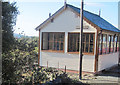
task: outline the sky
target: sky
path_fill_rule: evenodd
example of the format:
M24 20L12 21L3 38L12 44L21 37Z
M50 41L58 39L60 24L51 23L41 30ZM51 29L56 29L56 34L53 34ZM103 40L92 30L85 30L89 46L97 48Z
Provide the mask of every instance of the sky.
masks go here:
M15 1L17 2L17 6L19 11L19 14L17 18L16 26L14 28L14 33L23 33L21 32L24 31L23 34L24 34L28 36L37 36L39 35L37 31L34 29L49 17L49 13L53 14L60 8L64 5L64 0L7 0L11 2ZM98 14L99 14L99 10L101 10L101 17L103 18L112 24L116 27L118 27L118 1L120 0L83 0L85 1L84 4L85 4L84 6L84 10L86 10L93 13ZM77 7L80 7L80 4L81 0L67 0L67 4L69 4L73 5Z

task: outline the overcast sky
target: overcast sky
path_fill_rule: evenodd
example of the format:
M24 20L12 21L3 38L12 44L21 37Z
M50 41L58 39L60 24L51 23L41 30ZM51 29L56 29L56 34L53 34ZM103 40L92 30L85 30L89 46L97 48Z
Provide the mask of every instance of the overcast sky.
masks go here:
M54 13L60 8L64 5L64 0L10 0L10 2L16 1L17 3L18 9L20 12L20 13L17 18L17 22L15 28L14 26L15 32L16 33L22 33L20 32L24 31L25 35L32 36L38 36L38 32L35 31L35 28L45 20L48 18L50 12L52 14ZM118 27L118 1L120 0L83 0L85 1L84 10L86 10L96 14L99 14L99 10L101 10L101 17L102 17L109 22L115 26ZM75 6L80 7L80 1L82 0L67 0L67 3ZM18 29L19 28L21 29Z

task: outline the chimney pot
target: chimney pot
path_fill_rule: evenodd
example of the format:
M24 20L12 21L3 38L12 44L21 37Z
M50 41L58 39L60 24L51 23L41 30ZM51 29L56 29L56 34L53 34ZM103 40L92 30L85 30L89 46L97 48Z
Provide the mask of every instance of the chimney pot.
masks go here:
M51 17L51 13L49 13L49 17Z

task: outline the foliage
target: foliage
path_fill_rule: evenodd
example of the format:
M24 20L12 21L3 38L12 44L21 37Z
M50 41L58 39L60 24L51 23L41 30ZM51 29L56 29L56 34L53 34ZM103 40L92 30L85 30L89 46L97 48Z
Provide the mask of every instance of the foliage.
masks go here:
M3 53L3 75L2 79L3 77L3 82L6 83L6 82L9 83L7 82L14 83L12 82L21 83L22 81L22 74L27 71L26 68L32 68L32 67L36 62L37 64L37 58L38 56L37 51L38 53L37 45L38 43L37 42L38 38L32 37L34 38L24 38L16 39L16 41L12 50L8 51L8 53ZM9 70L11 71L8 71Z
M4 2L2 2L2 75L3 81L4 79L6 83L7 82L14 81L15 79L14 74L15 70L14 63L12 59L13 58L13 54L12 54L9 52L12 48L14 44L15 41L13 35L13 27L16 23L16 19L18 12L15 1L14 3Z
M32 69L30 67L29 71L25 72L22 76L23 76L23 81L24 83L39 84L44 83L44 85L50 85L48 84L54 85L55 84L66 83L70 85L74 83L81 83L76 80L74 80L69 77L68 76L67 74L62 71L58 71L57 69L49 68L41 67L37 65L34 65Z
M15 1L14 3L4 2L2 2L2 51L3 53L7 52L11 49L12 49L14 42L13 31L13 27L16 23L16 19L18 12Z

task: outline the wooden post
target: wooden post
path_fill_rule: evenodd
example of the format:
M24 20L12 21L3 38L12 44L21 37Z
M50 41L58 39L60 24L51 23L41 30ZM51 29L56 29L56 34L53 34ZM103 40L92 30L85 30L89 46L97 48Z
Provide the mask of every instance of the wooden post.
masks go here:
M115 47L114 45L115 41L115 39L116 33L113 37L113 52L115 52L114 46Z
M107 55L107 50L108 44L107 46L108 40L108 34L106 34L106 53Z
M58 63L58 71L59 69L59 61Z
M38 49L38 65L40 65L40 48L41 50L40 45L40 36L41 38L40 33L40 29L39 31L39 38Z
M66 72L66 64L65 66L65 74Z
M111 51L111 35L108 36L110 36L109 47L109 54Z
M97 29L96 41L96 48L95 61L94 72L97 72L98 70L98 59L99 51L99 47L100 35L98 30Z
M79 73L79 78L81 81L82 77L82 55L83 57L82 50L82 41L83 29L83 10L84 4L83 0L81 0L81 4L80 17L80 38L79 49L80 53L79 51L80 60Z
M47 62L47 69L48 67L48 60Z
M101 37L101 41L100 39L101 43L101 50L100 54L104 53L102 52L103 50L103 37L102 30L100 35Z

